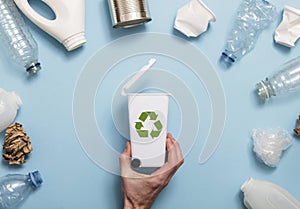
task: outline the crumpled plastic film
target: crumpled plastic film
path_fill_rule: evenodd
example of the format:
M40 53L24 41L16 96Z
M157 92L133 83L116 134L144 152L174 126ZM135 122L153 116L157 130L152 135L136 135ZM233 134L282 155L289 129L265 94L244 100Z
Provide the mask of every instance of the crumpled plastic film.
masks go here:
M260 159L267 165L271 167L276 167L278 164L282 154L282 152L291 146L293 142L293 139L292 139L287 131L282 129L270 129L266 130L260 129L254 129L253 132L252 136L253 142L253 150L256 154L256 156Z

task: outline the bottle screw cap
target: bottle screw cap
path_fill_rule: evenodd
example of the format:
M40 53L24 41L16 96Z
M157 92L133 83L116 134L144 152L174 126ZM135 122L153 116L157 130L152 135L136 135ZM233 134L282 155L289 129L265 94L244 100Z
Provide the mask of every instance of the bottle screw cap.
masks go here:
M42 184L43 180L39 171L33 171L35 172L30 172L29 175L30 179L35 187L38 187Z
M257 93L261 99L266 99L270 98L270 96L267 86L266 86L264 81L259 82L256 86L257 92Z
M33 74L37 73L37 71L41 70L41 66L39 62L34 62L32 63L29 65L24 67L26 67L26 71L31 74Z

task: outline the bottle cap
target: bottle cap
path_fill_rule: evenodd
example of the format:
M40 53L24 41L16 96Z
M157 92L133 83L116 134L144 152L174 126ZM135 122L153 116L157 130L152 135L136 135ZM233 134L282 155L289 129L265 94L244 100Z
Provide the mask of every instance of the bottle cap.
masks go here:
M264 81L262 81L258 83L257 82L256 87L258 96L262 99L266 99L270 98L270 95L266 85L265 85Z
M37 73L37 71L41 70L41 66L39 62L34 62L30 64L25 66L27 72L31 74L33 74Z
M234 63L235 61L235 59L232 54L226 52L222 52L221 58L226 62L229 63Z
M71 51L80 47L87 41L85 37L83 32L79 33L73 35L69 37L63 41L63 44L68 51Z
M30 171L29 176L32 182L35 187L38 187L42 184L43 180L41 176L39 171L33 171L35 172L31 172Z

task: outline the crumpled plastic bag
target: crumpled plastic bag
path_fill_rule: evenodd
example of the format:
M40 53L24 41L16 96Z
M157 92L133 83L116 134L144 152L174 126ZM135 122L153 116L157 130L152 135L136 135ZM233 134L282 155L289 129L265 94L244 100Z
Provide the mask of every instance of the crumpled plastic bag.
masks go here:
M271 167L276 167L278 164L281 157L283 151L287 149L292 145L293 141L293 140L287 131L282 129L270 129L266 130L260 129L254 129L253 132L252 136L253 142L253 150L256 154L256 156L260 159L267 165Z

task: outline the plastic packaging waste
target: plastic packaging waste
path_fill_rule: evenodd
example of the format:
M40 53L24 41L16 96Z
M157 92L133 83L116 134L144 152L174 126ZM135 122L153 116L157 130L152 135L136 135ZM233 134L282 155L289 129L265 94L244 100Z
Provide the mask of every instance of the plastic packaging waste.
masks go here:
M31 172L27 175L19 174L9 174L0 178L0 209L16 209L30 194L35 189L41 185L43 181L39 171L33 171L35 172Z
M274 38L276 43L283 45L287 47L294 47L296 42L300 36L300 10L297 9L286 5L283 12L283 16L282 20L280 24L276 29Z
M196 37L203 33L207 30L209 22L214 22L216 21L216 17L212 11L200 0L191 0L190 2L178 10L175 21L174 26L174 28L178 30L184 34L188 37Z
M14 92L7 92L4 90L0 88L0 119L1 117L0 124L0 132L1 132L7 128L14 120L17 114L18 109L22 106L22 102L19 96Z
M68 0L51 0L43 1L52 9L56 16L54 20L50 20L38 14L30 5L27 0L15 0L15 2L21 11L33 22L38 26L56 39L65 46L65 47L69 52L81 46L86 43L86 39L84 35L84 0L72 0L71 2Z
M222 53L222 59L226 62L231 64L242 58L242 57L253 49L260 33L276 19L277 16L276 7L265 0L243 0L238 9L237 15L235 20L234 25L227 40L225 44L224 50Z
M7 51L11 59L17 63L25 67L26 71L30 73L35 73L41 69L40 63L38 61L38 47L36 42L30 33L27 29L25 24L18 10L13 1L9 0L0 0L0 37L3 44L4 50Z
M300 56L297 57L287 62L281 66L279 68L274 74L266 78L265 80L261 81L257 84L256 85L257 93L260 98L264 100L269 98L273 96L285 95L286 94L300 90Z
M260 159L267 165L271 167L276 167L278 164L283 151L287 149L292 145L293 141L288 132L284 130L280 129L272 129L266 130L258 129L254 129L253 132L252 136L253 140L253 150L256 154L256 156Z
M283 188L271 182L256 180L250 177L241 187L241 189L244 194L244 205L249 209L300 209L300 202L287 191Z

